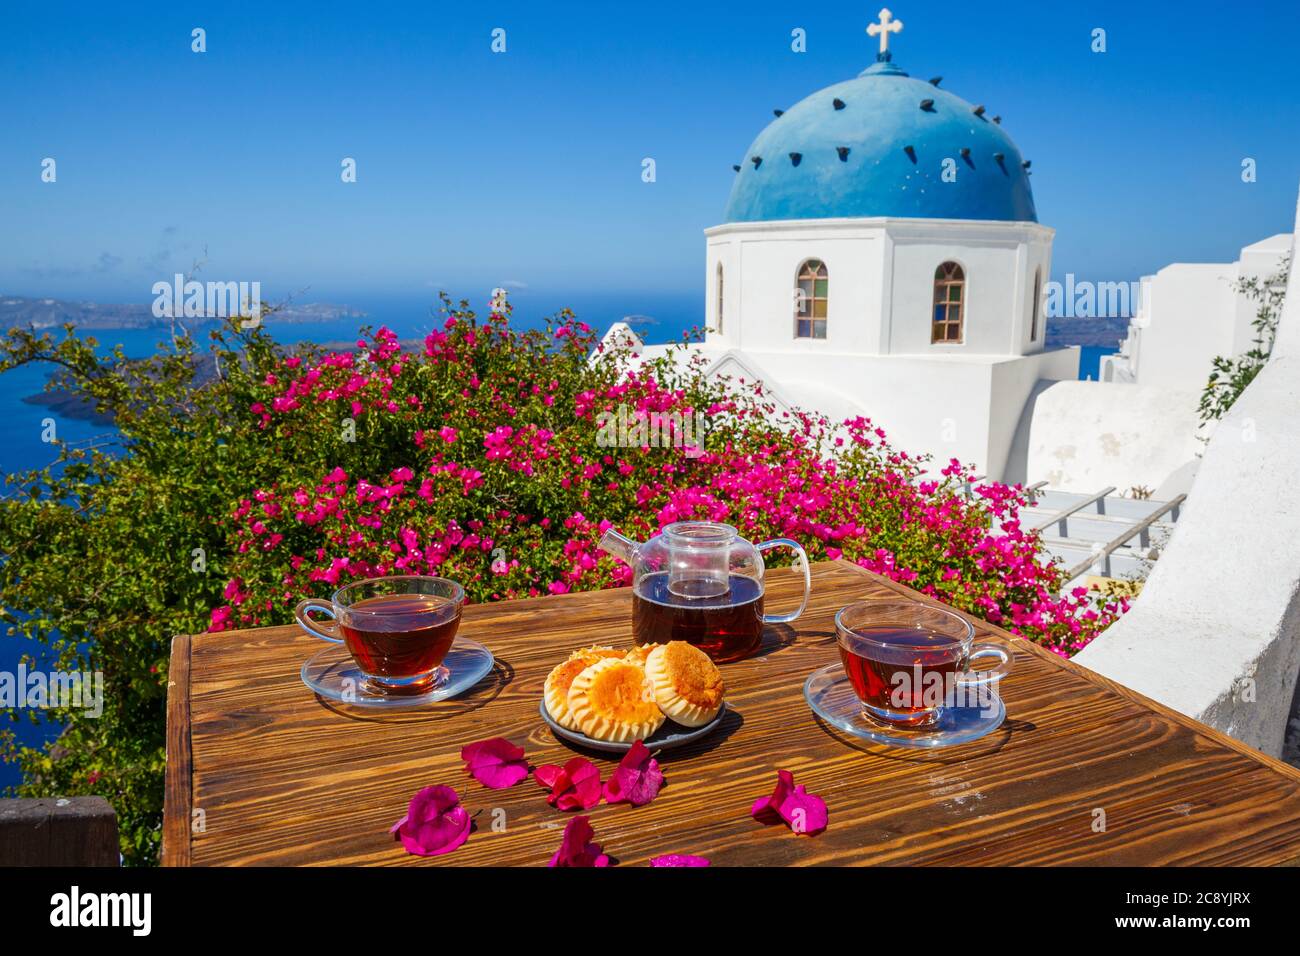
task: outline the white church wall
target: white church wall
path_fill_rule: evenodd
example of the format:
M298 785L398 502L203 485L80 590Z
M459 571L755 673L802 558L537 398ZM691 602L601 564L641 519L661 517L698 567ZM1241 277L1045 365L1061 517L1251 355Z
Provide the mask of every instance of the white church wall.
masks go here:
M710 330L707 339L717 347L733 347L740 344L738 244L726 240L709 244L706 257L706 273L705 326ZM718 295L719 265L722 270L721 278L723 295L721 318L718 312Z
M1034 269L1042 269L1044 289L1050 267L1051 229L1032 223L974 222L950 220L831 219L728 224L706 230L706 324L716 329L716 285L718 264L723 265L724 330L707 342L711 348L738 347L761 352L923 355L1017 355L1041 350L1045 331L1041 322L1037 342L1029 343ZM967 310L962 344L930 343L935 269L946 260L962 263L966 276ZM794 315L797 270L807 259L821 259L827 265L829 284L826 340L796 339Z
M1034 223L1003 223L942 220L887 220L890 243L887 252L891 294L883 352L896 355L1019 355L1041 349L1042 329L1035 345L1028 344L1034 269L1042 268L1044 288L1050 264L1051 229ZM935 270L947 260L961 263L966 280L963 340L960 344L931 342Z
M1022 357L1001 361L991 366L989 427L987 442L986 463L980 468L989 478L1013 483L1039 479L1027 475L1027 464L1022 433L1028 431L1026 410L1032 395L1049 381L1077 379L1080 351L1077 347L1038 352Z
M1011 350L1021 354L1029 354L1045 351L1047 313L1046 308L1046 292L1051 273L1051 240L1039 240L1021 245L1020 273L1023 278L1021 285L1023 303L1019 311L1020 319L1009 331L1013 344ZM1076 355L1074 376L1077 377L1077 359ZM1037 312L1036 322L1034 318L1035 308Z
M1018 243L980 246L902 238L893 240L891 271L892 307L889 316L888 352L895 355L938 354L1009 354L1008 329L1019 322L1021 308L1018 279ZM963 340L959 343L931 343L935 270L947 260L961 264L965 277L964 295Z
M727 303L736 321L721 337L727 346L756 351L822 354L831 352L872 353L878 350L882 296L881 233L879 226L865 226L859 221L836 225L834 220L790 223L752 223L708 229L708 270L715 277L717 262L723 261ZM828 274L827 339L801 339L795 337L797 270L809 258L824 261Z
M1133 609L1078 655L1074 660L1274 756L1281 754L1288 717L1293 708L1300 658L1300 502L1295 493L1295 476L1300 473L1300 434L1294 424L1300 413L1300 270L1293 270L1272 358L1223 419L1207 446L1182 516Z

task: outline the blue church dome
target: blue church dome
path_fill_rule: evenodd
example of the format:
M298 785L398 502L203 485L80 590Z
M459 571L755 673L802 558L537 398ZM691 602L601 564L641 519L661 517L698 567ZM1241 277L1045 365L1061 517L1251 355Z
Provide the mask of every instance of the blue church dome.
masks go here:
M725 222L858 217L889 217L1016 221L1037 221L1027 170L1019 150L995 118L957 96L900 70L884 52L876 63L857 77L815 92L779 116L760 133L747 152L735 180L726 209Z

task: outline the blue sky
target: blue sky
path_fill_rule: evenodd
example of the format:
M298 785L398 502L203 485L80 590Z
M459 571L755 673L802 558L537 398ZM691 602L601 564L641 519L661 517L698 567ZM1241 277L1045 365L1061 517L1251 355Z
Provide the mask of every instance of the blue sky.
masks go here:
M422 295L437 286L475 297L501 281L575 294L640 290L703 292L703 229L720 221L736 162L773 113L820 87L855 75L874 59L875 43L863 33L879 4L661 3L644 4L438 3L5 4L0 18L0 292L146 302L151 285L206 253L208 278L261 280L269 297L310 287L312 299L375 293ZM1291 228L1300 176L1300 95L1287 85L1300 18L1293 1L1227 9L1220 3L1076 3L897 3L892 8L906 28L893 42L896 62L916 76L944 75L944 87L1003 116L1004 126L1031 160L1039 219L1057 229L1053 272L1109 280L1133 279L1170 261L1229 260L1243 244ZM340 183L342 157L357 159L358 183ZM40 162L56 158L58 183L40 183ZM193 27L207 30L207 53L190 52ZM807 30L808 52L791 53L790 31ZM1094 27L1107 29L1107 53L1089 50ZM1240 181L1244 157L1257 160L1258 182ZM642 158L656 159L657 182L641 182ZM489 50L495 27L506 29L506 54Z

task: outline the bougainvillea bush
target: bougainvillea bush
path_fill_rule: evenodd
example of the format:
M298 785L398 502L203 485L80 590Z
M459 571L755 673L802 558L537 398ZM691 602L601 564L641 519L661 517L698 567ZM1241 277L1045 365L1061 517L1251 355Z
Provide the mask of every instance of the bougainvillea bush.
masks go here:
M403 342L390 330L364 331L354 350L278 347L264 329L230 325L202 346L183 330L149 363L99 358L85 340L10 332L0 352L0 369L38 360L56 363L62 383L115 417L123 445L117 455L64 450L59 467L12 478L0 515L0 590L10 630L52 642L61 656L106 673L105 715L96 721L71 711L56 754L9 747L25 772L24 794L103 794L118 807L127 859L147 863L156 855L162 784L165 688L169 638L178 633L287 623L296 601L375 574L437 574L461 581L473 602L627 585L629 570L595 546L610 523L634 537L650 536L671 521L700 517L735 524L748 539L788 536L801 542L813 560L843 557L978 615L1066 656L1089 643L1123 608L1095 604L1083 588L1060 594L1063 576L1019 518L1028 501L1020 488L978 483L958 461L927 478L931 464L894 449L869 419L833 423L813 413L779 414L753 383L706 380L685 353L645 364L621 351L604 353L591 328L562 312L541 329L516 331L502 302L484 319L444 298L434 331L420 342ZM610 414L674 422L673 441L609 442ZM704 422L703 435L681 423Z

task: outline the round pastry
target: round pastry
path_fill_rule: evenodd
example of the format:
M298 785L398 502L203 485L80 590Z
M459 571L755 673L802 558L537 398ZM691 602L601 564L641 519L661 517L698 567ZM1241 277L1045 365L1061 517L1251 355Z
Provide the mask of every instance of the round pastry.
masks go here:
M666 718L655 701L653 690L643 667L636 663L618 659L605 659L587 667L572 680L567 700L567 706L575 729L593 739L614 742L627 742L646 739L662 725Z
M567 660L552 669L545 682L544 689L544 700L548 711L554 720L562 726L569 729L577 729L572 721L572 717L567 704L568 692L573 681L584 669L601 660L621 658L623 652L609 647L594 646L573 651Z
M652 684L655 700L660 709L673 721L687 727L700 727L712 721L719 713L723 705L725 687L719 670L706 653L683 641L674 641L653 648L646 661L646 672Z
M653 644L635 646L623 655L624 660L644 666L647 656L659 645Z

